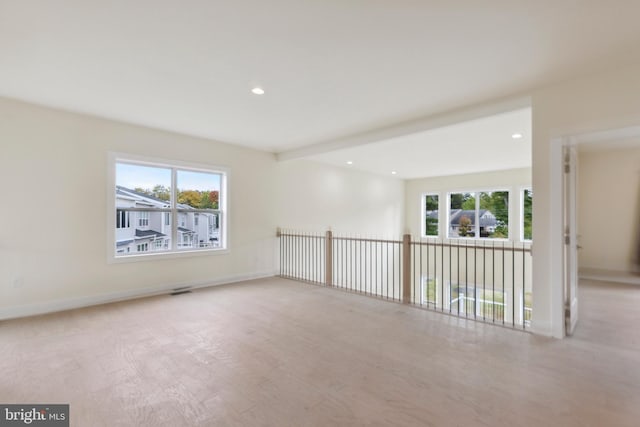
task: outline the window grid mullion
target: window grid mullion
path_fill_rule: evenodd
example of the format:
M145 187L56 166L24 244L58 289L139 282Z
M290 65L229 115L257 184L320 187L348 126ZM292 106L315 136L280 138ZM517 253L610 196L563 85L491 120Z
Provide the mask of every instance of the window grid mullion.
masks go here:
M480 207L480 192L476 192L475 195L475 220L474 235L476 239L480 239L480 217L479 213Z
M176 168L171 168L171 195L170 199L171 205L171 213L172 221L171 225L172 241L171 248L174 252L178 250L178 244L177 240L178 236L178 231L177 227L178 223L177 198L178 198L177 179L177 172Z

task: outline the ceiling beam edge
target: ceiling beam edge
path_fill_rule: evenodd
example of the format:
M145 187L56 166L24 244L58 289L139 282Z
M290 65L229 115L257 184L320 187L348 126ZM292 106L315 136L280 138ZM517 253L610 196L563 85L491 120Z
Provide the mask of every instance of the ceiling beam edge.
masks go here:
M338 150L382 141L397 137L413 134L472 120L508 112L531 106L531 98L527 96L506 98L488 103L476 105L416 119L377 129L332 140L325 141L311 145L282 152L276 153L277 161L283 161L303 158Z

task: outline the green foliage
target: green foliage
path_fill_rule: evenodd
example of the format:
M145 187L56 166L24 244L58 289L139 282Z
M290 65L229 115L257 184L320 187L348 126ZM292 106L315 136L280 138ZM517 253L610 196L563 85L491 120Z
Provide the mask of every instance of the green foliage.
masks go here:
M486 192L480 193L480 209L485 209L490 211L496 218L497 223L495 231L488 236L492 238L508 238L509 206L509 191L495 191L493 192Z
M489 193L481 193L480 206L481 209L489 209L495 216L499 225L508 225L509 205L509 191L496 191Z
M197 209L218 209L219 203L219 191L178 190L178 203L185 204ZM168 202L170 201L171 193L170 188L161 185L157 185L151 189L145 189L137 186L134 191Z
M425 197L425 210L428 211L437 211L439 208L438 200L438 196L436 195L428 195L426 196Z
M430 236L437 236L438 234L438 220L439 219L435 218L426 217L425 222L426 220L425 227L425 235Z
M436 283L435 279L429 279L427 283L427 285L424 290L425 293L424 298L425 301L434 303L438 300L436 300L437 296L436 289Z
M509 228L504 225L498 225L495 230L490 236L490 237L495 238L500 238L507 239L508 237L508 229Z
M170 189L167 187L161 185L157 185L153 188L152 192L154 196L155 197L161 200L168 201L170 200Z
M462 208L463 198L464 195L461 193L453 193L451 194L450 195L450 208L453 209L460 209Z
M425 209L426 213L425 224L425 235L430 236L438 236L438 220L437 215L439 207L438 199L438 195L425 195ZM428 215L430 214L435 214L435 218Z
M199 207L201 200L201 195L199 191L191 190L178 191L178 198L177 202L181 204L185 204L191 206L195 208Z
M134 188L134 191L143 194L165 201L170 201L170 189L162 185L157 185L150 189L144 189L140 187Z
M528 308L532 308L532 299L533 301L532 293L530 292L525 292L525 297L524 306Z
M484 192L478 193L480 210L489 210L496 218L497 223L495 231L489 235L483 234L482 237L501 238L508 238L509 232L509 191L494 191L492 192ZM523 226L524 230L524 238L528 240L532 240L533 192L530 190L524 190L524 210L523 214L524 222ZM450 197L450 208L454 209L475 210L476 201L473 193L452 193ZM461 218L459 232L459 236L463 237L472 234L470 225L464 225Z
M464 210L475 210L476 205L475 198L470 198L472 199L467 199L463 201L462 208Z
M205 192L202 192L200 197L199 206L200 208L207 209L211 209L213 208L213 204L209 196L209 193Z
M533 194L532 190L524 190L524 237L527 241L532 239L532 221L533 213L532 209L533 201Z
M198 209L217 209L219 204L219 193L215 191L181 190L178 191L178 203L185 204Z
M475 209L475 200L474 196L470 193L452 193L450 196L450 205L451 209Z

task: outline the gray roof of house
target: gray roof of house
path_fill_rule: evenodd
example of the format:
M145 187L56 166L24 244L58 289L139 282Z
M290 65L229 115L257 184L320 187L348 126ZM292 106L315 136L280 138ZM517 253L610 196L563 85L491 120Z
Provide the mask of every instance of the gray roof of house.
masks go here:
M134 241L132 240L126 240L124 241L120 241L116 242L116 246L119 247L125 246L128 245Z
M134 195L141 198L145 198L157 202L167 205L169 204L169 201L160 199L150 195L143 193L121 186L116 186L116 193L123 195Z
M180 231L184 233L196 233L194 232L196 231L192 230L182 227L177 227L178 231Z
M153 230L142 230L136 229L135 232L137 238L159 237L166 237L166 235L157 231Z
M438 210L433 210L431 211L426 211L426 218L438 219Z
M451 211L450 218L450 223L452 226L459 225L460 219L464 216L470 219L471 222L470 225L475 225L475 210L467 210L457 209ZM480 227L493 226L497 225L497 221L492 213L486 209L479 210L480 223ZM489 212L492 215L488 218L482 218L485 213Z

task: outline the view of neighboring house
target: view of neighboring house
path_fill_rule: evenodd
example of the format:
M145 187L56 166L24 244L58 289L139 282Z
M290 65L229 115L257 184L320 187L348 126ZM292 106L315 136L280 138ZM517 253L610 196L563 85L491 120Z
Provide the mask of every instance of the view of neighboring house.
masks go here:
M157 210L171 209L170 202L120 186L116 186L116 256L155 251L168 250L172 248L172 234L171 213ZM189 212L197 209L185 204L178 204L177 242L176 247L180 249L199 248L213 248L219 246L219 222L217 213L195 212ZM130 209L141 209L149 209L144 211Z
M476 210L452 209L450 213L449 230L449 236L454 237L475 236L476 218ZM495 232L498 222L494 214L490 211L486 209L481 209L478 211L479 225L479 231L480 237L488 237Z

